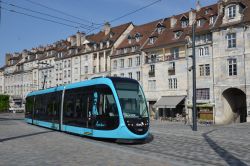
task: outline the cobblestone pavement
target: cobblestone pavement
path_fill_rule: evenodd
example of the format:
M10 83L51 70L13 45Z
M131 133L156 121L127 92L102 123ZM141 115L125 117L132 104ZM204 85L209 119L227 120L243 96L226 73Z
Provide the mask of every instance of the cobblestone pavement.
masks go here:
M246 165L250 165L250 123L228 125L226 126L198 126L198 132L193 132L190 126L178 123L152 121L151 128L152 140L143 144L120 144L109 141L97 140L63 133L27 124L23 120L23 114L0 114L0 166L13 165L13 166L20 165L26 166L31 165L41 166L48 165L89 165L104 166L109 165L113 166L120 165L128 166L133 165L165 166L176 165L181 165L185 166L190 165L228 165L233 166Z

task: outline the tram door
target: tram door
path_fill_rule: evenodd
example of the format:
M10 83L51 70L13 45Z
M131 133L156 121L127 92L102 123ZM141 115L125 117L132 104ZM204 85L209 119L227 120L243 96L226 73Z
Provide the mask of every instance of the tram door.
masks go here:
M87 135L92 136L93 134L93 126L94 128L93 121L94 121L93 118L93 112L92 114L93 106L93 94L91 93L89 94L84 95L83 100L83 104L85 109L84 110L84 115L83 120L85 124L84 136L85 135Z

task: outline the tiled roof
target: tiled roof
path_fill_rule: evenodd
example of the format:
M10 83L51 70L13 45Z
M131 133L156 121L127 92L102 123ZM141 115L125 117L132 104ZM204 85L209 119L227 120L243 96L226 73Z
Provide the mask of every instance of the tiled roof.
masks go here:
M129 44L129 40L127 36L123 41L117 48L118 49L129 47L136 46L142 46L148 38L150 36L157 25L161 20L157 20L155 21L141 25L137 26L134 27L132 31L128 34L123 34L131 37L131 41ZM138 42L135 40L135 36L136 34L140 34L140 40Z
M113 41L113 42L117 40L121 35L128 27L131 23L132 24L131 22L124 24L114 27L111 27L110 31L106 36L104 31L100 31L99 33L95 34L93 34L86 36L86 39L90 41L91 42L95 43L99 43L105 41ZM112 44L112 42L110 45L111 48Z
M188 26L183 28L180 20L189 19L189 12L187 12L171 17L173 18L177 21L174 27L171 27L171 18L166 18L163 23L163 25L167 28L160 34L158 34L156 28L153 34L150 36L155 37L155 41L152 45L148 40L147 42L143 48L143 50L154 48L162 47L167 45L182 44L186 42L186 36L191 35L191 32L192 28L189 24ZM217 15L218 11L217 4L212 5L201 8L199 11L193 10L192 10L196 15L196 20L201 19L201 18L205 20L204 24L200 27L196 27L196 33L201 33L207 31L211 29L213 25L211 24L210 26L209 21L210 17L214 15ZM182 34L178 37L180 38L175 38L175 33L176 33L179 32ZM205 13L206 9L207 11L209 9L209 13Z

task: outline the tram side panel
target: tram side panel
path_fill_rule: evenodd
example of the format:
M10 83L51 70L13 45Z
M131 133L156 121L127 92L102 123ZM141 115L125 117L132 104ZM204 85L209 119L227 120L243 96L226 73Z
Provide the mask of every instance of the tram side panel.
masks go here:
M97 137L112 137L112 134L108 135L105 135L106 131L117 129L119 125L119 117L116 103L114 99L113 94L110 88L106 85L97 85L95 86L83 87L65 90L64 106L63 115L63 130L69 132ZM99 131L105 131L103 132L97 132Z

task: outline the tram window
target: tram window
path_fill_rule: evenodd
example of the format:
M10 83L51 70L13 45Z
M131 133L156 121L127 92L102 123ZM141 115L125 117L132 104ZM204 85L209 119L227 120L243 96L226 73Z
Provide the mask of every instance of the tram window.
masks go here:
M59 119L60 103L60 93L58 92L54 92L56 93L51 93L48 95L47 96L47 102L46 121L49 121L55 123L59 123Z
M94 128L99 129L105 130L109 130L117 128L119 124L118 112L114 97L112 92L110 88L106 85L97 85L93 94L93 98L95 98L95 93L97 93L97 101L96 105L97 106L93 105L93 110L96 106L97 111L97 115L92 117L94 126Z
M72 89L65 91L64 106L63 119L63 123L69 125L84 127L86 127L89 120L88 113L90 108L93 108L89 105L91 105L91 95L90 90L91 88L87 87L89 88L78 88Z
M25 112L25 118L32 118L32 115L34 103L34 99L31 95L31 97L27 97L26 99Z

